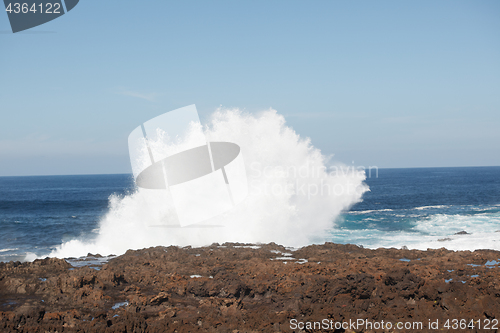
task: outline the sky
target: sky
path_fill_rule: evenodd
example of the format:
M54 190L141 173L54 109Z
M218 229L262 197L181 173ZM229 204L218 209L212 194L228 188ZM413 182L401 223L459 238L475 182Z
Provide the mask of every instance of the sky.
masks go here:
M127 137L140 123L171 110L195 103L203 123L216 108L237 108L254 113L271 108L284 115L288 125L335 161L351 164L384 168L478 166L500 166L500 1L488 1L166 1L82 0L72 11L50 22L13 35L5 11L0 16L0 176L78 174L131 173Z

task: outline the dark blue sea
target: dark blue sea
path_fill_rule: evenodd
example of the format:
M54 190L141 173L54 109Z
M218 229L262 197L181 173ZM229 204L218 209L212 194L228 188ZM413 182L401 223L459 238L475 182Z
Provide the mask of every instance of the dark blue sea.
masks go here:
M115 175L96 175L50 176L0 177L0 261L23 260L27 253L33 253L37 255L47 254L54 248L63 242L76 238L92 238L98 230L100 219L108 209L109 199L111 194L125 195L134 189L133 176L126 174Z
M364 194L362 202L356 204L332 222L332 228L326 231L326 240L341 243L352 243L371 248L384 247L433 248L444 247L455 250L486 248L500 250L500 167L467 167L454 168L379 169L377 174L373 173L365 181L371 190ZM134 192L133 178L130 174L110 175L0 177L0 261L27 260L48 254L63 243L76 239L95 239L100 227L99 222L109 209L111 197L122 197Z

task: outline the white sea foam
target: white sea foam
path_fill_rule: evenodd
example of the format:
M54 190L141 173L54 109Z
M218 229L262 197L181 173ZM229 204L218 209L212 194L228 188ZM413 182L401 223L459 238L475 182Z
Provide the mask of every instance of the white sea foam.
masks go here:
M354 211L350 211L349 214L353 215L366 214L380 212L389 212L394 210L392 209L381 209L379 210L370 210Z
M157 194L154 190L138 189L132 194L123 197L111 196L108 213L101 220L98 234L94 240L88 241L76 239L65 242L49 255L57 257L79 257L90 252L104 255L124 253L128 249L137 249L160 245L201 246L226 242L261 243L275 242L287 246L298 247L327 240L325 230L331 228L335 217L361 199L362 194L369 188L362 182L365 178L364 172L327 173L328 159L306 139L302 138L285 124L285 118L273 110L265 111L257 115L241 112L237 110L216 110L204 132L209 141L223 141L234 142L240 146L247 172L249 184L249 194L245 201L226 213L209 220L204 224L222 227L186 228L171 227L176 215L167 198Z
M113 310L115 310L119 308L124 306L128 306L130 304L128 303L130 302L127 301L123 302L115 303L112 307Z
M0 249L0 253L5 252L18 250L18 248L7 248L3 249Z
M354 230L331 230L332 241L343 243L347 240L351 243L361 245L370 248L378 248L382 247L387 248L400 248L404 246L410 249L419 249L421 250L443 248L442 247L452 250L464 250L489 249L500 250L500 212L470 215L448 214L435 214L417 219L415 227L404 231L383 231L374 229ZM469 234L455 234L461 231L465 231Z
M244 246L234 246L234 248L246 248L255 249L259 249L262 247L258 245L250 245L246 246L246 245Z
M416 210L435 209L446 208L450 207L451 206L443 205L433 205L431 206L424 206L412 208Z

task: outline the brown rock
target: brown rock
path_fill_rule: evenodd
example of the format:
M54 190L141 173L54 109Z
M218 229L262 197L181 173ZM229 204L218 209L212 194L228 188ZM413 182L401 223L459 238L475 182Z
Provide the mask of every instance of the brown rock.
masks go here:
M100 267L72 267L65 260L49 258L28 263L0 263L0 332L53 332L57 331L114 332L265 332L290 331L290 319L296 319L300 322L329 320L333 322L366 319L373 321L420 321L427 325L429 319L443 322L449 318L492 319L500 313L499 269L485 267L485 262L500 259L500 252L490 250L456 252L443 249L426 251L387 249L368 250L352 245L327 244L307 246L292 252L274 243L262 245L257 249L245 247L250 244L216 244L202 248L159 247L127 252ZM361 328L354 332L381 331ZM286 255L287 260L273 260Z

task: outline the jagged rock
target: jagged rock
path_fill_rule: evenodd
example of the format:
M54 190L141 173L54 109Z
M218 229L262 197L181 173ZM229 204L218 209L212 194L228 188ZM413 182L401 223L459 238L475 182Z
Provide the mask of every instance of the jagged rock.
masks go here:
M290 320L295 319L301 322L322 320L345 321L361 319L375 321L420 321L424 323L423 332L435 332L426 327L429 320L440 320L443 324L449 317L479 320L495 318L500 312L499 261L500 253L492 250L468 251L388 249L369 250L352 245L333 244L313 245L292 251L274 243L262 245L228 243L200 248L158 247L129 252L111 260L99 267L73 267L64 260L52 258L26 263L12 262L0 264L0 332L53 332L57 331L114 332L268 332L291 331ZM385 331L361 328L352 332Z

